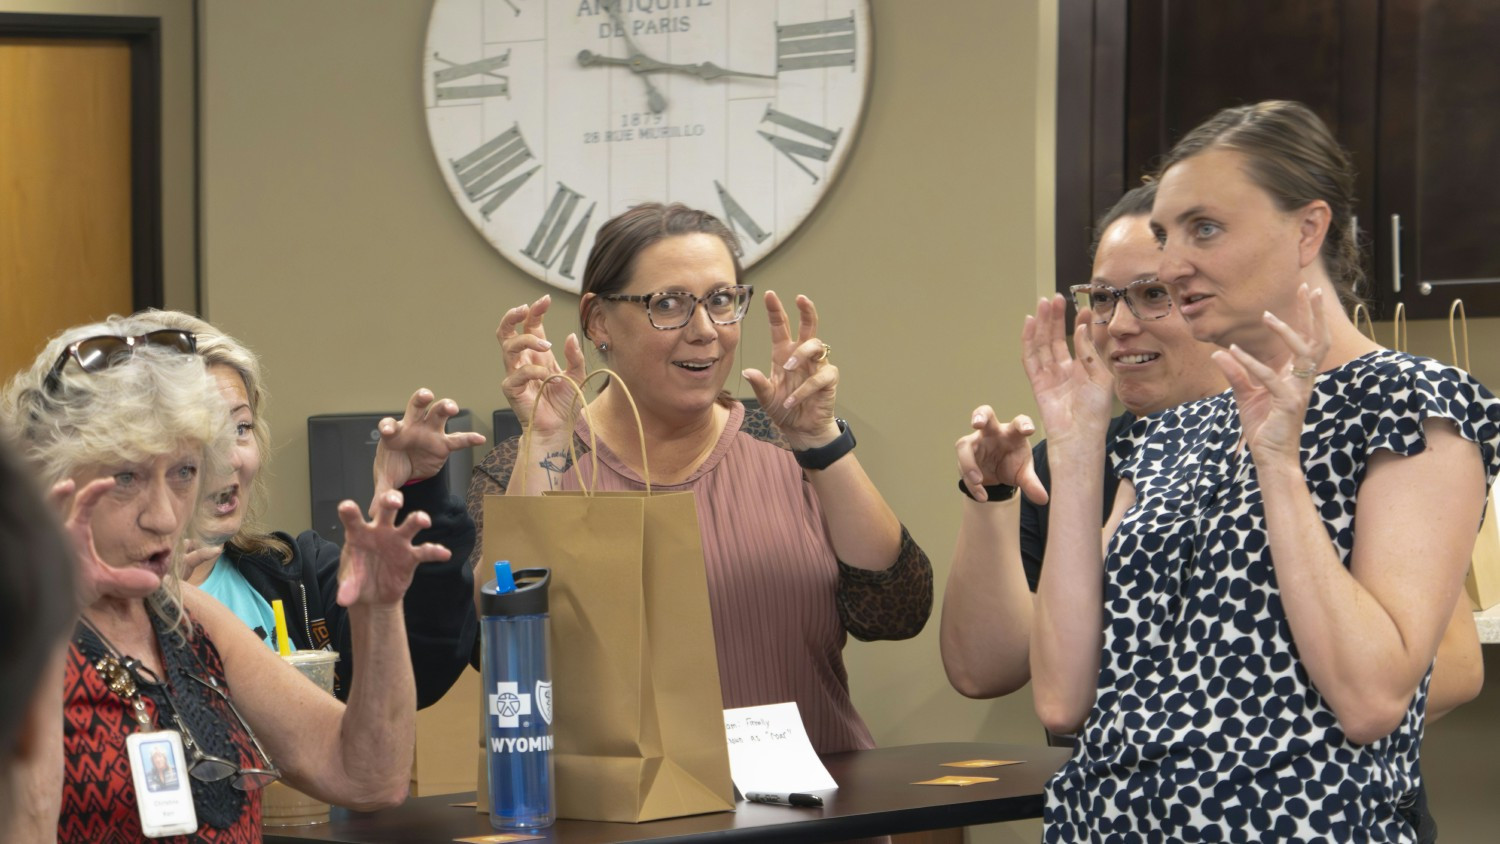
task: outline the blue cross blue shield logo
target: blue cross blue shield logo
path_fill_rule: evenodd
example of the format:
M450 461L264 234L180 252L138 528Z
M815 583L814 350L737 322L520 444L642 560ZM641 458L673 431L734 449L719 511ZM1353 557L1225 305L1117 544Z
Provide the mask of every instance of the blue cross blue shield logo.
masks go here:
M552 722L553 705L552 692L552 684L548 681L538 681L535 686L535 699L537 709L549 726Z
M520 716L532 714L532 695L519 693L517 682L498 682L496 694L488 695L488 712L497 718L497 725L501 728L509 728L514 729L520 727ZM550 713L550 688L548 706Z

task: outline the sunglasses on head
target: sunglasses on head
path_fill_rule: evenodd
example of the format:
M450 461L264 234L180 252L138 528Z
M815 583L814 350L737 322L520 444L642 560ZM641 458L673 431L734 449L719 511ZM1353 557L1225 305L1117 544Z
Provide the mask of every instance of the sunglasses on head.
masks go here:
M133 357L137 346L149 345L189 354L196 353L196 336L191 332L173 329L162 329L135 336L98 335L74 342L65 349L49 372L44 382L44 389L49 393L55 392L60 385L62 371L69 359L75 360L82 371L93 374L106 370Z

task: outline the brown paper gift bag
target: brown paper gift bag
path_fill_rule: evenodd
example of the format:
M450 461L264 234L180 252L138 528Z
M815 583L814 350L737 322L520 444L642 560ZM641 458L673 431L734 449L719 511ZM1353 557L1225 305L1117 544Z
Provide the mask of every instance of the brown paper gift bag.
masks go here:
M1483 519L1473 552L1465 587L1471 602L1476 610L1486 610L1500 603L1500 523L1498 514L1496 489L1492 486ZM1450 349L1455 365L1460 365L1459 346L1456 329L1461 329L1463 339L1461 366L1470 372L1469 347L1466 314L1462 299L1455 299L1449 313Z
M550 595L557 813L560 819L636 822L734 809L715 645L694 494L648 492L549 492L541 496L487 496L484 505L484 559L509 559L515 567L546 566L554 572ZM526 460L524 439L518 465Z
M1466 582L1466 590L1475 609L1486 610L1500 603L1500 524L1496 517L1497 503L1495 489L1491 488L1488 504L1471 560L1471 565Z

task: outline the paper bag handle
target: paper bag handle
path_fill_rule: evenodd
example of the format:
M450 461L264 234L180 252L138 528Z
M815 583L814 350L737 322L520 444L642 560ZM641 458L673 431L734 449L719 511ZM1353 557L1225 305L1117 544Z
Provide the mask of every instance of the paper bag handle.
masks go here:
M1357 302L1354 307L1352 317L1357 329L1366 334L1367 337L1373 341L1376 337L1375 330L1369 308L1364 302ZM1360 327L1361 317L1363 317L1364 326L1369 329L1367 333Z
M592 462L591 484L585 481L578 458L574 437L568 436L570 462L578 473L581 490L587 495L593 495L597 486L598 470L598 450L596 428L592 421L583 387L598 375L613 378L624 394L634 416L642 458L642 473L647 496L651 493L651 483L643 424L634 398L624 381L616 372L607 368L601 368L587 373L580 383L564 373L558 373L548 377L544 382L561 381L572 387L579 409L588 429L590 442L590 454ZM530 461L529 442L530 425L522 433L518 464L524 466ZM525 473L524 468L519 480L518 493L525 495ZM571 408L568 417L572 417Z
M1467 327L1466 311L1462 299L1455 299L1450 307L1449 318L1450 349L1455 366L1459 364L1458 347L1455 332L1455 316L1458 326L1462 329L1463 345L1462 368L1466 371L1470 371L1469 337Z
M1409 330L1407 325L1404 301L1396 304L1394 315L1394 343L1393 347L1396 351L1403 352L1407 351L1407 345L1409 341Z
M631 409L635 421L642 460L642 478L647 496L651 494L651 482L644 428L637 405L632 394L622 378L615 372L607 368L599 368L587 374L579 385L581 395L581 386L601 375L612 378L617 386L622 390ZM585 421L590 425L591 445L597 452L597 444L593 442L594 430L591 419L587 415L587 409L585 405ZM597 483L597 458L595 464L595 478Z

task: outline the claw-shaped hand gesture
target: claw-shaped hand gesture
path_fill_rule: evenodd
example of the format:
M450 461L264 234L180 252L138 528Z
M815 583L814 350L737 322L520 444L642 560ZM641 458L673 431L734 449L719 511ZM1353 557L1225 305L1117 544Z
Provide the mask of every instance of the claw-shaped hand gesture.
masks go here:
M416 391L409 401L401 421L388 417L381 419L377 426L380 436L373 467L376 494L398 488L413 480L424 480L438 474L452 452L482 444L484 436L473 432L445 433L446 421L459 412L458 405L450 399L436 400L432 392L424 388Z
M563 346L567 369L561 368L546 338L542 320L551 303L550 295L545 295L532 304L519 306L508 311L502 319L496 335L502 347L506 374L502 384L502 391L522 426L543 442L566 438L571 428L572 416L569 411L578 399L576 392L563 381L547 381L551 376L562 373L581 383L585 373L584 355L577 334L569 334Z
M63 520L64 530L73 548L77 577L76 589L80 610L88 607L103 597L134 599L146 597L161 586L161 578L153 572L137 567L114 568L101 559L94 544L91 522L94 510L101 499L117 487L114 478L99 478L76 491L76 482L69 478L54 484L50 491L49 500Z
M1300 461L1300 441L1308 405L1319 368L1333 341L1323 311L1323 293L1322 289L1310 291L1305 283L1298 291L1299 328L1289 325L1268 311L1263 316L1264 324L1283 340L1291 354L1287 362L1278 369L1273 369L1236 345L1214 353L1213 358L1230 383L1241 418L1243 438L1258 462L1277 457Z
M223 552L223 544L206 544L200 541L192 539L185 539L179 572L181 578L186 581L203 565L216 560Z
M1034 470L1029 436L1035 433L1035 426L1029 417L1020 414L1007 424L999 422L990 406L982 405L973 412L971 423L974 432L958 439L955 445L961 477L972 496L979 501L988 500L984 486L1002 484L1019 487L1032 502L1040 505L1047 503L1048 494Z
M1049 442L1104 442L1113 404L1113 377L1090 338L1090 314L1080 313L1074 329L1074 346L1078 356L1070 353L1066 342L1065 303L1061 294L1039 301L1036 314L1027 318L1022 334L1024 366L1040 409Z
M834 415L835 398L839 371L828 359L829 348L817 337L818 317L814 304L808 297L798 294L799 327L797 340L792 339L788 315L775 293L768 291L764 296L772 344L772 367L769 375L755 369L747 369L742 374L750 384L761 406L793 449L802 450L828 444L840 434Z
M414 536L431 525L430 516L420 511L410 513L398 527L395 518L402 505L403 498L400 492L393 490L376 494L370 505L371 520L367 522L354 502L347 500L340 503L337 512L346 532L341 554L337 600L341 606L392 604L401 601L412 580L416 567L423 563L448 560L451 551L436 543L411 544Z

